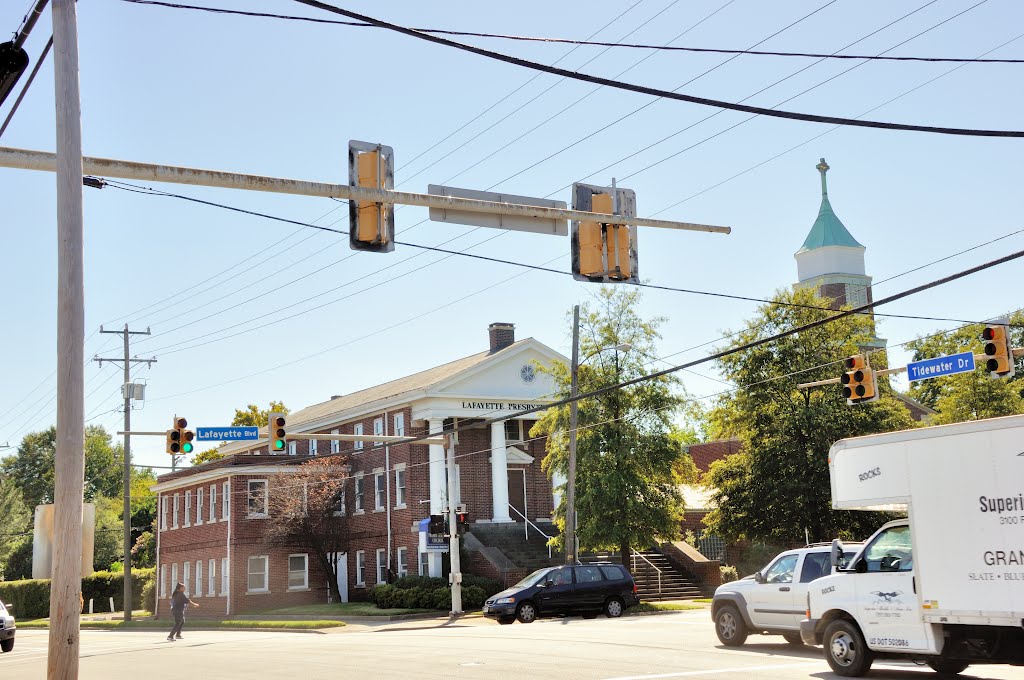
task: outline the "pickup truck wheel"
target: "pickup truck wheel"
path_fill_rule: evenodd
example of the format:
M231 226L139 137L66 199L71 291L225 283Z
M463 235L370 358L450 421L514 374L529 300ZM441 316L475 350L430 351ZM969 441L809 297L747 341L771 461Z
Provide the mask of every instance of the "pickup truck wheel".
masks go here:
M748 634L747 629L737 609L732 605L723 605L715 615L715 630L720 641L727 646L740 646L744 644Z
M931 659L926 662L933 670L942 675L953 676L957 675L966 669L969 663L957 660L945 659Z
M832 622L826 629L823 641L825 656L832 670L839 675L849 677L860 677L868 672L873 661L873 653L868 648L862 634L857 626L848 620L839 619Z
M15 641L14 638L7 639L9 640L0 641L0 649L3 652L9 652L13 650Z
M803 641L801 635L798 633L784 633L783 637L788 644L792 645L799 646L803 645Z
M516 616L521 623L531 623L537 619L537 612L535 606L530 602L525 602L520 604L517 609Z

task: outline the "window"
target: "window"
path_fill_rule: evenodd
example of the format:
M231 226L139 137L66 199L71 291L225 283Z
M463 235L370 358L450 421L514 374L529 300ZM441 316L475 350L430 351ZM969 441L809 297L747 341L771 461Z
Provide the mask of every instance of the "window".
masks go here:
M421 576L425 576L429 575L429 553L425 551L419 553L418 570L418 574Z
M340 453L340 446L341 442L338 440L331 440L330 445L330 449L332 454L336 454ZM331 431L331 434L339 434L341 430L335 429Z
M229 563L228 558L222 558L221 563L221 596L227 596L229 592Z
M385 583L387 582L387 570L388 568L386 556L386 551L384 548L376 549L376 578L378 584Z
M399 413L394 416L394 436L405 436L404 419L404 413Z
M288 590L308 590L308 556L305 554L294 554L288 556Z
M609 580L618 580L625 579L626 575L622 567L614 565L600 567L605 578Z
M504 422L506 442L522 442L521 421L512 419Z
M192 494L190 490L185 492L184 499L184 527L191 527Z
M173 521L172 528L174 529L178 528L179 524L178 512L179 500L179 494L175 493L173 497L173 508L172 517Z
M178 584L178 564L174 562L171 566L170 592L172 595Z
M386 507L386 476L382 469L377 468L374 473L375 511L383 511Z
M402 509L406 507L406 473L405 464L399 464L395 470L395 495L396 509Z
M346 491L344 483L343 481L336 493L334 516L346 515Z
M309 456L317 456L317 448L318 440L309 440Z
M765 572L765 583L792 583L795 569L798 558L798 554L789 554L781 557L774 562Z
M596 566L574 566L576 582L579 583L591 583L600 582L603 580L600 568Z
M202 581L202 560L197 560L195 564L196 571L195 576L195 586L194 595L197 597L201 596L203 592Z
M248 573L247 592L268 592L268 556L250 556L248 559Z
M161 497L160 528L162 530L166 530L168 527L167 521L168 517L168 499L165 495Z
M268 517L268 489L266 480L248 480L248 517Z
M399 578L408 575L408 570L407 555L408 549L405 547L397 547L397 574Z
M288 455L293 456L297 455L297 442L293 440L288 442Z
M912 548L909 526L894 526L879 534L865 550L863 560L866 564L867 572L884 572L911 571L913 567L912 560Z
M209 490L209 522L215 522L216 520L217 488L217 484L211 484Z
M223 485L221 520L227 520L230 516L230 482L224 482Z
M373 422L374 436L384 436L384 417L377 417ZM382 442L378 441L374 441L374 446L379 446Z
M211 597L215 596L215 587L216 583L215 579L216 571L216 560L212 558L208 560L208 572L207 576L208 586L207 595Z
M356 423L353 428L353 434L358 436L359 435L363 435L363 423ZM355 441L353 449L359 450L363 448L364 442L360 441Z
M183 562L183 571L182 582L185 587L185 592L190 598L192 594L190 590L190 586L191 572L190 573L191 566L191 562Z
M363 473L357 473L354 479L355 493L355 503L354 512L358 514L364 511L363 499L364 481L364 477Z
M160 580L159 597L163 598L167 597L167 570L166 565L161 565L160 570Z
M356 586L365 586L365 551L356 551L355 557L356 579Z
M808 583L829 574L831 569L829 552L814 552L805 554L801 574L800 583Z
M200 487L196 492L196 525L203 525L204 505L204 489Z

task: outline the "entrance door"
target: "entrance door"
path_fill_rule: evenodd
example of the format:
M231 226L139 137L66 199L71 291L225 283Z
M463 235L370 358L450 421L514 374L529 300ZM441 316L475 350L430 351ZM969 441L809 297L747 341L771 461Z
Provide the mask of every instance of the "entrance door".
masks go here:
M508 479L508 492L509 504L515 509L511 513L513 521L518 521L523 518L527 517L526 508L526 493L525 470L519 469L510 469L507 471Z
M348 552L344 553L335 553L335 567L337 572L338 588L342 602L349 602L348 583Z

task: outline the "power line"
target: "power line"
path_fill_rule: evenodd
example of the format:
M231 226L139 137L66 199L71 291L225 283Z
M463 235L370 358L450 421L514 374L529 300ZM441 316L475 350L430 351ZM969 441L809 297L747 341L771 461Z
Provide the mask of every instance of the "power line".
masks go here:
M1024 59L991 59L909 56L887 57L875 55L846 55L800 52L768 51L677 46L673 47L645 44L595 41L591 39L579 39L531 36L426 28L412 28L416 31L431 34L500 39L515 41L586 46L613 47L648 50L764 56L905 62L979 63L1021 64ZM152 0L121 0L133 4L158 6L177 9L198 10L217 14L234 15L366 28L382 28L372 23L321 19L299 16L204 7Z
M929 126L828 116L766 108L683 94L572 71L528 60L443 38L353 12L315 0L292 0L298 3L368 22L380 27L417 38L506 63L617 89L695 104L715 107L778 118L808 122L900 131L912 131L962 136L1024 138L1024 130L990 130Z

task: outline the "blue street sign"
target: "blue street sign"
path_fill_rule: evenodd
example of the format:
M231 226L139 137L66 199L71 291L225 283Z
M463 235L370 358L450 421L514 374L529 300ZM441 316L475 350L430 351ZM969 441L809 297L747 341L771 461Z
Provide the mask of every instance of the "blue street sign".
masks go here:
M975 370L974 352L964 352L958 354L924 360L907 364L907 373L909 381L922 380L961 373Z
M196 427L196 441L216 441L249 440L254 441L258 439L258 427L252 426L235 426L231 427Z

